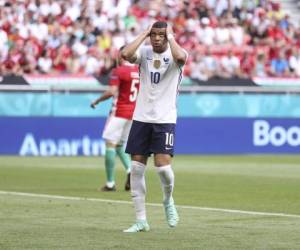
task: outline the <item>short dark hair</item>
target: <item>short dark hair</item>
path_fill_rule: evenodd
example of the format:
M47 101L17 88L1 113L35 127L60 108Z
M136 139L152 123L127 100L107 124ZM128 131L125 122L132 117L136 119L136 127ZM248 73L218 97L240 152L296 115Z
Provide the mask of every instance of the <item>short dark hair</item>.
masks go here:
M163 21L156 21L152 26L152 28L167 28L167 23Z

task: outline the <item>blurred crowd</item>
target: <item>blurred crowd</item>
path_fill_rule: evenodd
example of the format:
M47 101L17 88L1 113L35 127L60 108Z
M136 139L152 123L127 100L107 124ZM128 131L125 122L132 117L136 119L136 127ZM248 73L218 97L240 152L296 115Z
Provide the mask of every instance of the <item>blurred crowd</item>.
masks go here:
M108 74L115 63L119 48L134 39L138 33L145 29L155 20L165 20L171 23L175 32L177 40L190 54L185 72L192 79L203 81L213 78L247 78L255 76L262 77L300 77L300 27L291 22L289 15L283 12L279 3L268 0L154 0L150 1L140 0L0 0L0 75L19 74L85 74L98 76Z

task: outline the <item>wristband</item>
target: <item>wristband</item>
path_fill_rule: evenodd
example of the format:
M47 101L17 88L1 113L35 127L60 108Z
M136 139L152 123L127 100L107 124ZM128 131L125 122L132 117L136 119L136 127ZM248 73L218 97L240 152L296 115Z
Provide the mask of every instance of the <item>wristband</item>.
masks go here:
M168 34L167 36L167 40L170 41L171 39L175 39L173 35L174 34Z

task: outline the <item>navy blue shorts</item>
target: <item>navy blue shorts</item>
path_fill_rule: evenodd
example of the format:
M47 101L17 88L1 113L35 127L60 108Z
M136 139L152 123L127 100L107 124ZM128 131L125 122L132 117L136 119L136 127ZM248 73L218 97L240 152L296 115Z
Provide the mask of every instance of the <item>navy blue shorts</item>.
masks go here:
M147 123L134 120L132 124L127 143L126 149L126 153L133 155L145 155L150 156L152 153L157 154L168 154L173 156L175 139L175 125L177 124L169 123L158 124L156 123Z

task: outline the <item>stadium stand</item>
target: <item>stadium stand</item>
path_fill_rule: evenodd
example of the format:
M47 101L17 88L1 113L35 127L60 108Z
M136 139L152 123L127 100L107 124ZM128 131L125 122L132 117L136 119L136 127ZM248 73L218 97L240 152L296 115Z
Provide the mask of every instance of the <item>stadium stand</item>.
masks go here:
M240 78L245 79L257 76L262 77L268 76L277 77L300 77L300 28L293 23L280 7L280 3L267 0L254 1L232 0L170 0L164 1L124 0L120 1L112 0L14 0L8 1L0 0L0 75L45 74L81 74L102 77L107 74L114 65L118 49L122 45L131 41L139 31L146 28L153 20L158 19L166 20L173 24L179 43L187 49L190 55L188 64L186 68L186 75L193 79L201 81L220 78Z

